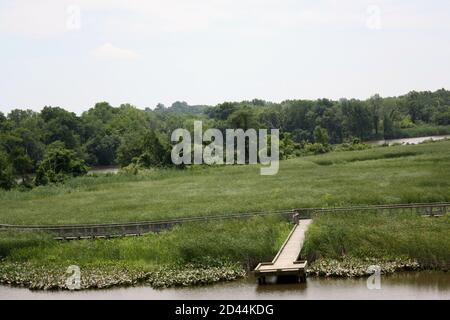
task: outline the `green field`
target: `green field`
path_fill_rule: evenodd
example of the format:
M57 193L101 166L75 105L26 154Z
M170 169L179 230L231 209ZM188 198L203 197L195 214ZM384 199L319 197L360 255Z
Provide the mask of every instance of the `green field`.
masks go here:
M139 237L126 237L114 239L105 239L70 241L66 242L53 240L50 236L30 233L14 233L0 232L0 282L38 289L65 288L66 270L69 265L76 265L80 267L82 274L82 288L101 288L117 285L130 285L138 283L144 283L153 287L182 286L203 284L235 279L244 276L247 271L255 267L258 262L271 260L283 242L291 227L290 223L276 215L249 219L203 223L188 223L160 233L152 233Z
M346 205L450 201L450 140L411 146L380 147L361 151L334 152L323 155L305 157L281 161L279 173L273 176L260 176L258 166L246 166L198 167L185 170L155 170L142 175L123 175L75 178L62 186L39 187L27 192L13 191L0 193L0 223L19 224L70 224L137 221L178 217L308 207L342 206Z
M1 193L1 223L37 224L84 223L130 221L197 215L340 205L450 201L450 140L413 146L379 147L362 151L334 152L319 156L311 156L282 161L279 174L275 176L260 176L258 166L195 167L184 170L156 170L136 175L101 175L73 179L60 186L39 187L27 192L12 191ZM142 237L62 242L54 240L48 235L0 232L0 282L40 289L65 288L65 271L70 264L80 266L83 273L82 288L100 288L141 283L156 287L203 284L236 279L255 267L258 262L271 260L289 232L291 225L279 217L268 216L249 219L185 224L157 234L149 234ZM311 262L310 275L364 276L368 265L375 264L382 266L383 272L392 272L410 267L447 270L450 266L450 217L425 218L408 211L389 214L385 213L357 212L324 214L317 215L307 233L302 255Z
M398 259L411 259L418 262L424 268L449 270L450 266L450 215L438 218L420 217L417 213L407 210L384 213L378 212L346 212L327 214L319 214L314 217L314 222L308 230L305 244L301 252L311 262L322 258L340 260L344 258L350 258L363 260L368 258L380 261L392 261Z

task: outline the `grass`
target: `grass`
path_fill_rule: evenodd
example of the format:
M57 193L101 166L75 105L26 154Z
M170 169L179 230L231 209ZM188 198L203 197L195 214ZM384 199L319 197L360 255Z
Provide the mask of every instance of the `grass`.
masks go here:
M53 186L39 187L29 192L0 192L0 223L19 224L65 224L123 222L179 217L281 209L366 204L450 201L450 140L423 145L382 147L359 151L336 152L281 161L279 173L273 176L260 176L258 166L242 166L200 167L184 170L156 170L141 176L122 175L75 178L63 186Z
M232 220L220 222L196 223L185 224L168 231L148 234L140 237L93 240L86 240L63 242L50 239L44 235L25 233L13 234L0 232L0 283L7 283L37 289L65 289L66 268L74 264L80 267L82 274L82 288L104 288L116 285L133 285L139 282L155 287L202 284L235 279L245 275L245 271L254 268L259 261L271 260L289 232L292 225L277 216L268 216L242 220Z
M323 259L356 259L360 260L375 259L382 261L392 261L400 258L404 259L411 259L418 262L424 268L450 269L450 215L437 218L422 217L413 212L407 210L399 213L352 212L325 214L317 215L307 232L305 243L302 253L311 261Z
M397 138L410 138L428 136L449 135L450 133L450 126L427 125L421 125L421 126L409 128L399 129L396 135Z
M0 233L0 253L2 258L12 262L26 262L44 264L48 263L67 265L75 264L80 265L101 264L153 265L174 265L190 263L209 264L213 261L221 262L226 261L237 262L250 268L254 267L261 260L267 259L271 260L284 240L291 227L289 223L276 216L258 217L247 220L231 220L219 222L191 223L180 225L171 230L156 233L152 233L139 237L127 237L108 239L69 241L58 241L49 239L43 235L29 234L6 234Z

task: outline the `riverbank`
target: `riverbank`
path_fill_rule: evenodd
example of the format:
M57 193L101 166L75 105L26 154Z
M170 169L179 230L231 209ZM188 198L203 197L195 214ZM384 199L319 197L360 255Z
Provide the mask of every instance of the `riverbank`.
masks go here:
M222 300L282 300L293 299L297 300L318 299L322 300L327 299L366 299L370 300L381 299L441 299L446 300L450 299L450 273L422 271L420 272L404 272L381 276L380 282L381 288L377 290L368 290L366 278L334 278L310 277L306 283L289 283L273 285L258 285L256 279L251 276L229 282L223 282L205 286L185 287L175 287L162 289L156 289L143 285L139 285L135 287L117 287L106 290L59 291L35 290L0 285L0 300L19 300L23 299L44 300L49 299L54 300L63 299L114 300L121 299L144 300L163 300L167 299L184 300L201 300L207 297Z
M386 213L364 211L358 212L340 212L318 215L314 218L314 222L308 230L305 243L301 254L313 263L310 270L313 274L329 276L361 276L367 274L366 270L371 265L379 265L383 271L392 272L399 270L413 270L422 269L447 271L450 267L450 214L439 217L424 217L408 210L404 210L396 213L384 212Z
M56 241L46 236L33 234L12 234L0 233L0 253L4 259L0 262L0 283L36 289L67 289L66 281L70 275L65 273L70 265L79 266L81 273L81 289L101 289L119 286L146 285L155 288L194 286L234 280L247 276L258 262L272 260L293 225L275 215L244 220L188 223L157 234L149 234L139 237L70 241ZM381 274L415 270L448 270L450 263L450 215L437 218L422 217L413 212L385 213L365 212L325 213L315 216L307 234L301 255L309 260L308 275L314 277L365 277L372 273L369 266L379 266Z
M0 233L0 283L37 289L67 289L66 281L70 274L66 274L67 267L74 265L81 269L81 289L104 288L117 286L145 284L155 288L178 286L202 285L217 282L234 280L242 277L259 262L272 259L290 231L291 224L277 216L268 216L242 220L184 224L163 232L147 234L140 237L70 241L57 241L45 235Z
M156 289L163 288L184 286L205 285L225 281L231 281L244 277L246 273L242 266L236 263L224 263L220 266L204 266L192 264L188 264L181 266L161 266L157 267L143 266L127 266L124 262L123 266L113 264L109 265L86 265L80 268L80 285L76 290L101 289L129 286L146 285ZM67 267L56 264L36 264L24 262L20 263L8 262L0 262L0 284L29 288L33 290L67 290L73 286L73 282L66 283L71 273L67 274Z

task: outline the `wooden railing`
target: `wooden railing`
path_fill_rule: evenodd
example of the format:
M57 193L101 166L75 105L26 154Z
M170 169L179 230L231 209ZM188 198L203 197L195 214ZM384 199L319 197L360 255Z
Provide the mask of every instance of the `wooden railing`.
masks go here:
M450 208L450 202L434 203L397 204L389 205L371 205L344 207L310 208L302 208L286 210L264 211L245 213L238 213L223 215L219 215L188 217L171 219L123 223L93 224L67 225L20 225L0 224L0 231L21 231L44 232L51 233L58 239L80 239L98 237L111 237L133 235L137 235L169 229L176 225L191 222L214 221L232 219L248 219L256 216L275 215L279 215L291 220L294 214L298 213L301 219L310 218L317 214L324 213L334 213L356 211L389 211L404 210L409 209L421 215L442 215L448 213Z

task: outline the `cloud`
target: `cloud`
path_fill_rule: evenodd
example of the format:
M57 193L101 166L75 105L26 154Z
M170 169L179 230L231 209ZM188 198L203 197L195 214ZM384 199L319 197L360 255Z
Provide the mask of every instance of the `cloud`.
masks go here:
M131 50L117 47L113 45L110 43L106 43L96 48L92 51L92 55L97 58L102 59L112 59L129 60L133 60L139 58L139 54Z
M17 34L39 38L57 36L69 30L66 27L67 13L66 11L67 7L60 3L49 0L42 1L19 1L15 2L9 1L5 2L0 5L0 31L8 33Z
M411 3L405 0L394 3L386 0L369 1L351 0L344 1L330 0L312 1L276 0L249 0L243 1L221 0L91 0L42 0L38 1L22 0L2 0L0 6L0 32L20 34L37 38L58 37L75 30L86 30L90 33L99 33L115 36L119 34L138 34L142 36L168 34L180 34L202 32L230 32L238 35L242 33L281 33L287 30L305 27L348 27L364 28L367 16L366 7L373 2L380 7L383 28L406 29L448 28L448 5L444 4L431 7L427 4ZM81 24L80 28L70 28L77 12L69 10L74 4L79 10Z

